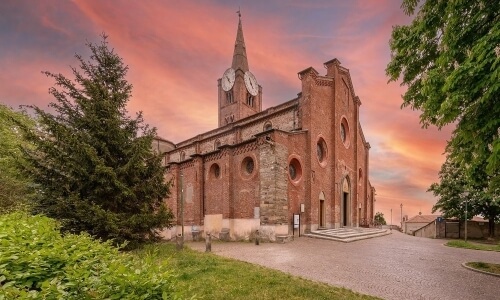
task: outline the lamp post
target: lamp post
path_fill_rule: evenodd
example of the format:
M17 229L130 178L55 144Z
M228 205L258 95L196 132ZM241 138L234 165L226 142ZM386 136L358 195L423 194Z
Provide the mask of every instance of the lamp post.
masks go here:
M467 226L468 210L467 205L469 193L470 192L466 191L463 194L463 195L465 199L465 226L464 239L466 243L467 241Z
M180 179L180 216L181 228L181 232L180 236L178 233L177 237L178 241L177 242L177 250L181 250L183 249L184 237L184 209L183 190L183 174L181 170Z
M391 220L390 227L390 231L392 231L392 207L391 209Z
M401 230L402 231L403 231L402 222L403 222L403 218L402 211L403 205L401 202L400 206L401 210L401 228L400 226Z

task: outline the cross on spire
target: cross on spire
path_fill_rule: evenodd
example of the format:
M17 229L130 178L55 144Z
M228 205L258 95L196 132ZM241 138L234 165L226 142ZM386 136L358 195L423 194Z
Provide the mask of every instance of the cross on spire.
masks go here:
M237 33L233 55L232 67L235 71L240 70L244 73L249 70L244 39L241 21L241 11L240 9L237 11L239 18Z

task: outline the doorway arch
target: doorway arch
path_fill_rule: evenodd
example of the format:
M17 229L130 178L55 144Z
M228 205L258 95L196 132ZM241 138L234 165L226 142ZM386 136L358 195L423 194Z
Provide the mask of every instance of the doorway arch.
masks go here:
M351 187L350 181L348 176L345 176L342 181L341 190L340 194L341 194L340 200L341 206L341 226L344 227L351 226L351 195L350 191Z
M326 226L326 212L325 199L325 195L323 191L319 193L319 227L321 228L325 228Z

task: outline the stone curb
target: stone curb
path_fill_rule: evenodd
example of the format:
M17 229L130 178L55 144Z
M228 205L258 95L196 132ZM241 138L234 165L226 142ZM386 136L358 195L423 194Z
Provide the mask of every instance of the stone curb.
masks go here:
M481 270L477 269L471 267L466 265L467 262L463 262L462 265L464 268L477 272L490 275L498 277L500 277L500 274L497 274Z

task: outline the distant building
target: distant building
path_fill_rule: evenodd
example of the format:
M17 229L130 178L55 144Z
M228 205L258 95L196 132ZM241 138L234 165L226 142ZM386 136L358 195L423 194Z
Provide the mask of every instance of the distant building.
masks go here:
M181 224L181 202L185 228L189 235L190 229L208 232L229 232L232 239L247 238L256 230L273 240L276 235L290 235L294 229L292 219L294 214L300 214L301 224L298 230L302 232L324 228L368 226L373 222L374 189L369 182L369 144L365 139L359 120L360 99L356 96L348 69L340 66L340 61L333 59L324 63L326 74L322 76L312 66L298 73L303 88L297 97L274 107L262 110L263 89L249 69L242 27L240 18L231 66L218 81L218 113L219 127L177 144L159 138L153 145L157 151L166 152L167 180L172 180L171 196L165 201L177 217L177 227L165 232L166 237L179 233Z
M430 223L437 219L440 215L417 215L405 221L403 221L403 229L402 227L403 233L405 233L413 236L413 232Z

